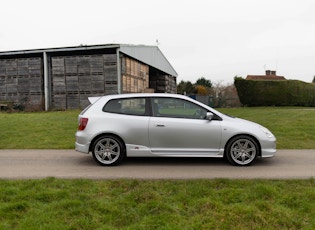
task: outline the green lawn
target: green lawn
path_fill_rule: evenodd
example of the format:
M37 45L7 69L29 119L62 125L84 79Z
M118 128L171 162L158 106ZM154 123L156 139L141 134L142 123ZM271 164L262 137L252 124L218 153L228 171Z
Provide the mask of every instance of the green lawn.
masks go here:
M0 113L0 149L69 149L74 148L75 134L77 127L77 117L80 111L73 111L44 112L24 113ZM218 109L222 112L235 116L257 122L267 127L274 133L277 138L277 149L315 149L315 108L260 107L256 108L236 108Z
M315 229L315 183L314 179L302 180L231 180L225 179L203 180L109 180L105 181L95 180L66 180L50 178L38 180L0 180L0 229L154 229L259 229Z
M276 229L315 229L315 182L313 178L305 180L231 180L227 179L197 180L89 180L82 179L68 180L50 178L35 180L0 180L0 229L134 229ZM67 111L65 112L16 113L0 113L0 149L30 149L34 148L63 149L70 149L74 147L74 136L77 126L77 116L80 111ZM304 148L315 149L315 110L307 108L287 108L271 107L269 108L242 108L220 109L220 111L242 118L258 122L267 127L278 137L278 148ZM106 173L106 168L100 168L100 172Z
M255 108L238 108L220 109L221 112L229 114L238 117L249 120L259 123L263 125L272 131L277 138L277 149L315 149L315 108L293 107L257 107Z
M69 149L74 148L75 136L74 138L78 123L77 117L80 111L74 110L72 111L40 112L26 113L0 113L0 125L1 129L0 134L0 149Z

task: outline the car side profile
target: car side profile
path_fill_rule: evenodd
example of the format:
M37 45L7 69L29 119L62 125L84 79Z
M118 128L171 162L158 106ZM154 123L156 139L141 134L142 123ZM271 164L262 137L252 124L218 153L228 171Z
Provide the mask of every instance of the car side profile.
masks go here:
M273 157L276 152L276 138L268 129L256 123L226 115L202 103L183 95L171 94L146 93L141 94L129 94L111 95L89 98L91 104L79 114L78 119L79 124L76 134L75 150L86 154L91 152L96 162L105 166L117 165L126 157L161 157L165 156L172 157L225 157L232 165L245 166L252 164L257 157Z

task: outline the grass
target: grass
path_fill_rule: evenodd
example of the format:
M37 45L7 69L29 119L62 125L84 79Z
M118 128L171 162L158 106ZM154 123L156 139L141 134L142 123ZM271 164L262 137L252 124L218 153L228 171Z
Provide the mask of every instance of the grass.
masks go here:
M277 138L277 149L315 149L315 124L314 120L315 116L315 108L293 107L258 107L256 108L238 108L220 109L220 111L231 115L256 122L266 127L272 131Z
M227 179L199 180L113 180L106 181L92 180L66 180L50 178L38 180L0 180L0 229L315 229L315 210L313 201L315 200L315 179L301 180L231 180Z
M0 136L0 149L70 149L74 148L75 134L77 127L77 117L80 111L76 110L72 111L42 112L26 113L0 113L0 125L1 129ZM258 107L256 108L232 108L218 109L222 112L238 117L257 122L267 127L274 133L277 138L277 149L315 149L315 124L314 120L315 116L315 109L299 107L300 108L274 107Z
M74 148L74 137L78 123L77 118L79 111L74 110L72 111L40 112L26 113L0 113L0 125L1 129L0 136L1 141L0 144L0 149L69 149Z
M315 180L311 178L306 180L234 180L224 179L202 180L89 180L81 179L69 180L50 178L36 180L0 180L0 229L182 229L315 229ZM64 112L16 113L0 113L0 149L73 149L74 135L77 128L77 116L80 111L68 111ZM238 108L220 109L220 111L242 118L257 122L267 127L277 136L279 148L293 149L298 148L315 149L314 135L315 131L315 110L306 108L285 108L271 107L269 108Z

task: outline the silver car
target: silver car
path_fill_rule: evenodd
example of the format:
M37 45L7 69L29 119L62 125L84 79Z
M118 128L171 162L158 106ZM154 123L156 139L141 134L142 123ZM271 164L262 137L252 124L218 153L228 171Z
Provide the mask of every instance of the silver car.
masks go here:
M224 157L233 165L238 165L242 166L249 165L258 157L273 157L276 152L276 138L267 128L255 123L241 119L228 116L221 113L208 106L186 96L174 94L123 94L89 98L91 105L81 112L78 118L79 124L76 134L75 150L80 152L87 153L92 152L93 158L101 165L117 165L126 157L150 157L154 156L183 157Z

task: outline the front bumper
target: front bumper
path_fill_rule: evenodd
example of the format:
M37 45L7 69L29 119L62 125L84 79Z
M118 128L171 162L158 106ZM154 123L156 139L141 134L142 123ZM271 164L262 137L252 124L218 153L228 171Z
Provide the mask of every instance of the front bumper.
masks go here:
M276 152L276 140L274 137L272 140L266 141L262 144L261 152L261 156L262 158L266 158L275 156Z

